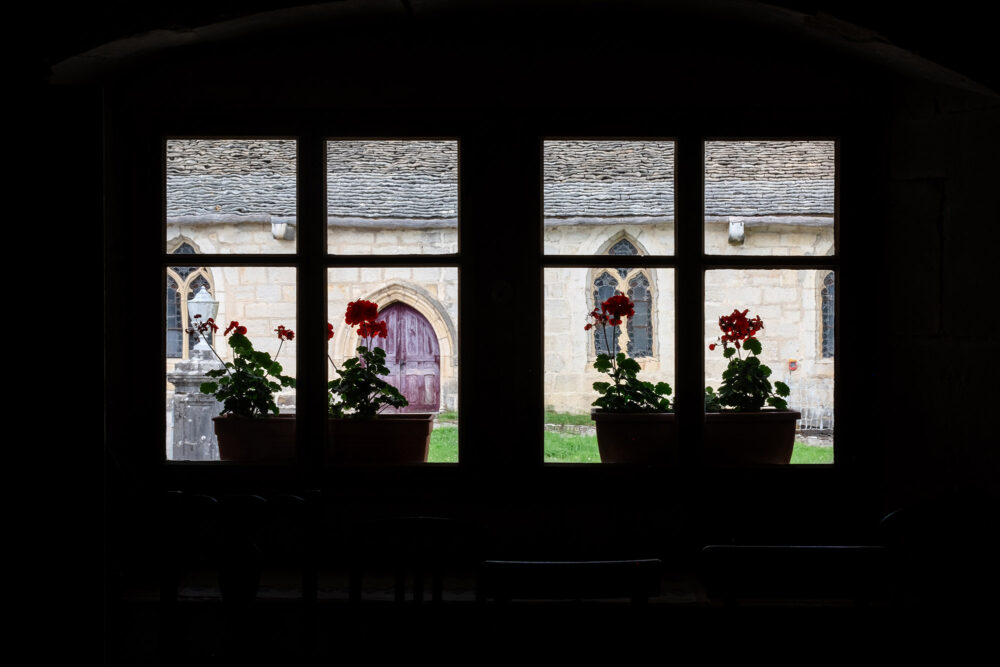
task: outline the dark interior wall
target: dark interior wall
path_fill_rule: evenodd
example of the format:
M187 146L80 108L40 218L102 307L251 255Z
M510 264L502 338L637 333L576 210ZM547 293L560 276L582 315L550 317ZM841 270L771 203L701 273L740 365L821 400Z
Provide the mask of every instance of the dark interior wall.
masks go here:
M144 297L144 287L160 281L160 269L145 262L150 244L162 243L158 229L143 228L134 221L159 218L154 136L161 132L203 131L296 133L306 120L364 135L461 135L494 152L495 164L477 164L482 179L509 182L503 208L479 198L470 202L462 220L478 220L462 241L482 252L483 263L463 275L465 329L484 333L462 347L463 364L475 364L505 342L488 307L493 276L515 258L534 261L516 234L535 235L537 203L517 188L538 176L515 168L535 137L547 135L669 136L677 127L710 135L833 135L842 137L842 227L845 269L841 309L840 406L837 470L785 470L794 474L673 474L537 469L530 445L511 451L483 427L496 407L467 385L463 409L471 465L460 472L424 471L414 477L339 479L331 487L353 506L374 514L398 508L465 514L485 521L512 551L531 543L546 553L631 547L660 553L675 543L733 539L833 540L859 532L889 508L958 489L996 494L996 448L990 446L989 407L997 397L987 368L997 320L990 302L989 230L998 222L991 186L997 182L997 96L946 82L826 35L816 35L755 14L720 15L631 8L618 13L567 17L540 13L371 18L239 35L232 39L138 59L105 82L107 331L123 331L131 322L160 321L159 304ZM160 376L163 359L144 340L130 337L107 349L107 443L113 455L108 497L113 516L139 491L177 484L210 490L224 488L207 477L166 477L153 462L160 443L137 444L137 435L162 419L162 386L139 387L130 378ZM502 373L481 381L531 411L541 395L516 398L518 377ZM514 277L514 294L532 308L534 280ZM510 424L532 434L535 419L514 414ZM76 101L93 116L94 96L83 92ZM294 486L301 481L291 475L268 484ZM492 224L512 231L499 238L489 232Z
M887 251L884 335L875 343L873 366L882 366L882 359L891 359L890 370L878 387L885 433L888 497L901 500L937 495L950 489L973 488L996 495L998 457L989 412L999 393L993 385L987 359L997 340L997 314L992 303L992 251L982 235L1000 219L990 200L989 189L1000 174L995 157L1000 139L997 98L977 97L935 86L908 86L896 83L892 96L893 123L889 129L889 170L886 190L887 212L883 226Z

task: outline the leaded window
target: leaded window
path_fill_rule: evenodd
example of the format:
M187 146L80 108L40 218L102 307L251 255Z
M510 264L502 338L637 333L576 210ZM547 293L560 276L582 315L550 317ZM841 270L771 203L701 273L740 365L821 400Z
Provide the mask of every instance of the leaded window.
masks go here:
M601 304L609 298L615 295L618 291L618 280L612 276L609 272L605 271L594 281L594 288L593 295L595 308L600 309ZM615 355L621 350L618 339L611 341L613 347L609 345L605 338L605 328L600 326L594 328L595 334L595 354L608 353Z
M183 341L185 336L181 308L181 301L178 283L173 277L168 276L166 291L166 320L167 324L166 353L167 358L179 358L183 356L184 345Z
M652 324L652 292L651 285L647 272L643 269L622 267L614 269L601 269L597 271L593 283L594 306L599 309L602 302L617 294L626 294L635 303L635 315L626 320L626 325L620 328L618 339L614 340L612 354L616 354L624 348L629 356L636 358L653 356L652 343L653 339ZM608 251L608 255L621 256L629 255L634 256L641 254L635 245L627 239L621 239L613 244ZM594 349L597 354L609 352L608 344L605 340L603 328L596 327L594 337Z
M192 299L201 287L205 287L209 293L213 293L213 288L208 269L203 267L185 266L175 266L167 269L166 314L167 327L166 338L166 357L171 358L186 358L197 343L195 337L189 336L185 330L190 325L188 321L187 302ZM197 253L189 243L181 243L171 254L184 255L192 255ZM207 333L208 343L213 344L213 334Z
M638 358L652 356L651 307L651 297L649 280L642 272L629 279L627 295L634 303L635 315L627 320L627 330L628 336L627 351L629 356Z
M633 256L638 255L638 251L633 244L626 239L622 239L613 245L609 251L609 255L629 255ZM629 272L629 268L618 268L617 272L621 279L625 279Z
M832 358L834 355L834 324L835 302L835 277L832 271L825 276L821 293L822 333L821 349L823 358Z

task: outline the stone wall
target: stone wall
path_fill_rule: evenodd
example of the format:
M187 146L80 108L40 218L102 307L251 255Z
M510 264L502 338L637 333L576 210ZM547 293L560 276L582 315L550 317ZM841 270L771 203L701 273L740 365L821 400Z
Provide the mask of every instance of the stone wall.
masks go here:
M726 363L719 352L709 353L707 345L718 336L718 317L746 307L764 320L762 361L772 368L774 378L787 382L792 389L791 405L798 408L808 401L811 409L832 418L833 392L833 359L822 357L821 291L826 271L772 271L711 271L706 275L706 385L718 387ZM616 268L611 257L602 268L553 268L545 271L545 399L547 406L561 412L586 413L595 396L591 384L603 378L591 368L595 353L592 332L585 332L586 315L593 306L592 282L599 270ZM829 255L833 248L833 226L760 225L747 229L743 245L730 244L727 223L708 223L706 235L706 252L713 254L804 255ZM660 224L640 227L577 225L545 228L546 251L591 254L603 252L615 241L626 237L645 254L670 254L673 246L673 224ZM666 269L649 272L654 292L653 316L654 338L653 356L639 360L645 380L674 383L675 352L673 348L674 314L673 271ZM788 370L793 359L797 370Z
M810 388L810 395L825 406L832 406L832 359L821 358L821 317L819 293L824 273L815 271L758 271L743 275L738 272L710 272L706 278L706 346L715 335L718 316L743 307L765 318L764 358L778 377L791 385ZM433 325L441 346L442 409L457 409L457 289L457 270L442 267L390 268L369 267L331 270L328 310L338 333L330 352L338 363L349 355L355 342L341 321L346 302L362 298L375 300L383 306L396 299L417 308ZM593 269L565 268L547 270L545 292L545 403L560 411L586 412L594 397L591 384L600 379L591 367L595 353L591 336L583 330L591 304ZM275 354L279 342L272 332L280 324L295 327L295 270L285 267L216 267L211 270L216 298L220 301L219 323L237 320L247 327L256 347ZM669 222L648 225L594 224L553 225L545 228L545 250L567 254L602 254L620 238L627 238L644 254L672 254L675 227ZM731 244L727 223L707 223L706 251L713 254L830 254L833 247L832 226L759 225L747 227L743 244ZM673 315L673 273L668 269L650 272L654 293L654 356L641 360L645 379L674 383ZM330 251L336 254L356 252L382 239L400 253L442 248L442 239L454 239L455 229L337 229L330 230ZM271 237L269 224L241 224L170 226L170 233L194 243L200 252L251 253L260 252L259 237ZM706 355L706 383L717 387L724 364L718 355ZM288 373L295 375L294 343L283 348L280 360ZM294 410L294 393L286 392L279 400L284 409ZM787 371L789 359L798 362L797 371ZM611 257L604 268L616 267ZM295 241L281 241L291 247Z

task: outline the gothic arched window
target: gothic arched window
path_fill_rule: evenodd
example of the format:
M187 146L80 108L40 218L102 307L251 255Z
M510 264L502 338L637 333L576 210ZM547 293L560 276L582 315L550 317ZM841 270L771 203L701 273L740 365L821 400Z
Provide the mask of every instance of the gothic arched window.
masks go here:
M635 315L627 320L626 326L620 327L619 339L614 341L612 354L616 354L624 348L629 356L637 358L653 356L652 305L652 289L647 270L639 268L598 269L594 272L593 289L594 306L599 309L601 303L617 293L626 294L635 304ZM608 255L640 255L639 250L628 239L621 239L610 247ZM602 328L595 328L594 349L597 354L609 351Z
M823 358L832 358L834 354L834 323L835 301L835 274L831 272L824 277L821 293L821 315L822 319L821 342L821 352Z
M211 295L214 291L209 270L203 267L175 266L167 269L166 293L166 319L167 323L166 342L166 357L171 358L187 358L196 341L184 331L189 325L187 303L201 287L205 287ZM181 255L196 254L195 250L189 243L182 243L171 253ZM212 335L208 334L208 342L212 344Z

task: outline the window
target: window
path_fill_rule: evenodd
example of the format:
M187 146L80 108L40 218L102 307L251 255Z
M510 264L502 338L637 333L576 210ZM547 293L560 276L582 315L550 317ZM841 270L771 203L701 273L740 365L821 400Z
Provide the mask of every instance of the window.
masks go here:
M611 347L604 339L604 330L594 329L594 355L611 350L615 354L624 347L628 355L634 358L641 358L653 356L652 308L653 300L650 281L646 269L622 267L614 269L599 269L594 279L593 302L594 307L599 309L602 302L617 294L626 294L635 304L635 314L622 329L617 340L612 341ZM608 252L609 255L635 256L640 254L635 245L626 239L621 239L612 245Z
M826 273L826 275L823 280L823 286L820 293L821 297L822 337L821 344L822 358L832 358L834 355L834 324L835 302L835 289L834 272Z
M289 139L171 138L165 142L167 252L170 257L204 251L220 264L207 268L166 266L168 460L219 460L212 419L222 408L199 391L206 372L233 357L222 331L234 320L244 327L255 349L268 353L282 365L284 375L296 377L299 370L298 291L302 266L326 264L327 318L334 328L324 357L330 380L347 359L355 356L359 341L355 328L343 323L347 304L362 298L379 304L379 318L388 324L388 337L378 343L387 351L388 380L410 401L398 413L446 413L433 438L429 462L458 461L457 415L458 405L458 270L449 259L425 261L427 255L453 255L458 249L457 142L450 140L325 140L325 225L313 223L313 242L305 248L297 242L302 235L297 187L298 141ZM216 303L219 334L208 341L216 347L187 360L196 338L185 333L190 324L188 302L203 285ZM298 413L297 390L285 386L274 395L281 414L291 419ZM298 332L292 340L280 340L275 332L280 326ZM295 459L291 449L283 462L288 465Z
M600 463L591 405L597 397L593 385L608 378L593 367L597 354L623 352L640 363L640 380L674 385L675 308L674 304L675 248L675 142L664 140L572 140L544 140L543 153L545 324L544 329L544 402L545 406L544 461L548 463ZM626 295L634 304L634 315L617 328L585 330L587 313L615 294Z
M210 270L203 267L181 267L175 266L167 269L167 312L166 316L167 326L167 358L187 358L196 342L186 331L189 326L188 303L202 287L211 295L213 290ZM194 248L188 242L181 242L172 253L180 255L195 254ZM210 344L214 341L213 335L209 333L207 337Z
M703 141L705 198L702 255L691 242L678 253L674 141L661 140L543 141L544 205L544 402L546 419L564 420L582 432L590 425L595 356L607 348L639 360L643 380L677 386L675 344L684 339L693 348L691 330L680 324L675 286L679 269L705 274L703 309L708 340L713 338L713 320L735 308L759 308L765 315L775 376L793 387L792 407L799 397L810 396L817 411L832 414L832 372L816 373L807 360L832 357L834 308L833 181L833 141ZM295 169L277 164L295 159L296 140L171 140L167 142L167 205L166 328L168 359L188 359L193 343L186 334L187 303L202 286L220 303L218 321L252 322L265 350L286 355L280 360L288 374L295 375L298 353L267 338L277 326L296 327L297 271L310 263L325 262L328 319L336 328L328 347L328 378L355 351L358 336L340 323L347 303L359 299L374 300L394 333L388 353L391 376L415 409L450 415L444 426L454 425L459 407L458 316L459 265L457 141L444 140L325 139L325 253L301 247ZM636 311L609 342L602 331L584 332L585 313L615 294L627 295ZM203 245L221 262L211 267L178 267L175 256L200 253ZM596 462L595 450L563 456L546 436L546 462ZM709 355L699 368L705 385L717 386L722 367ZM284 390L277 401L283 413L297 414L295 391ZM456 438L447 453L431 454L430 461L458 461ZM809 283L822 273L822 290L809 307ZM247 179L262 182L260 191L238 185ZM215 161L209 169L195 168L201 158ZM185 392L168 393L168 408ZM811 319L821 323L820 332L804 326ZM810 334L820 346L799 345ZM682 390L691 396L691 377Z
M762 346L760 361L771 369L770 382L781 381L789 386L788 408L799 413L792 463L833 463L834 368L823 360L833 358L835 309L833 288L836 263L835 211L837 143L829 140L717 140L704 142L705 198L704 240L707 268L705 275L705 329L709 340L719 335L718 318L735 310L749 309L748 316L760 315L765 327L757 336ZM706 356L705 384L716 388L728 363L716 353Z
M718 388L728 361L707 347L718 335L718 317L747 308L764 320L762 363L772 369L771 382L782 381L791 388L789 407L806 415L798 426L806 428L812 415L824 415L824 425L832 422L834 370L814 361L832 353L834 244L836 143L828 140L713 140L700 143L702 172L682 171L675 163L674 141L606 141L558 140L544 142L545 338L546 462L597 462L596 443L576 441L573 452L553 434L564 421L585 429L596 394L592 383L608 379L591 368L596 354L624 352L640 363L640 379L654 383L665 382L697 402L705 385ZM587 271L585 291L588 311L615 294L625 294L636 310L610 341L600 326L590 333L586 357L574 353L574 318L580 323L579 264L583 255L593 262L598 254L605 257ZM697 285L697 274L704 275L703 311L705 338L699 344L674 312L683 297L673 292L679 267L689 270L687 285ZM704 197L700 211L688 210L687 224L700 213L703 242L676 246L676 232L686 221L679 219L673 196L682 172L689 183L701 181ZM688 340L681 358L691 371L700 365L701 385L676 387L674 341ZM832 461L832 448L828 447L811 459L795 454L793 460ZM696 346L705 360L699 365L690 358ZM821 294L814 281L826 275ZM595 247L601 237L607 245Z

